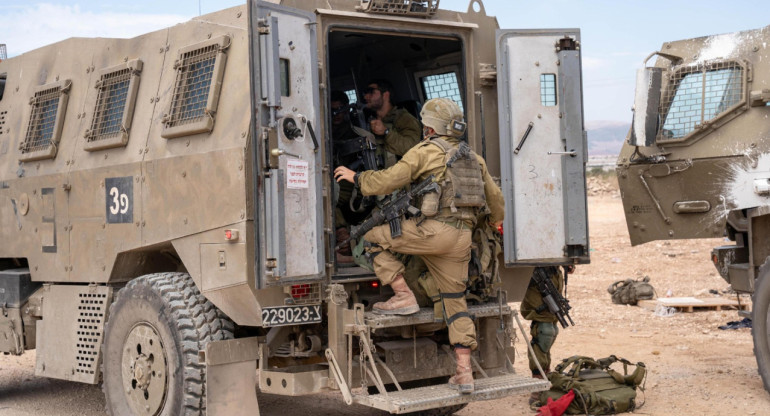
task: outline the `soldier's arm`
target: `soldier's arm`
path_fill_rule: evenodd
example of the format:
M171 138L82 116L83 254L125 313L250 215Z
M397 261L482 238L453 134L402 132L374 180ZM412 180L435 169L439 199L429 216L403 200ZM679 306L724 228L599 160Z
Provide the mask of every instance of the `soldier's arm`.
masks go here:
M404 156L407 152L421 141L422 132L419 122L407 112L404 111L394 120L393 125L385 139L385 150L398 156Z
M375 171L367 171L363 172L358 175L358 185L363 195L386 195L413 182L427 173L439 167L443 164L443 155L436 146L418 146L407 152L400 161L388 169Z
M505 211L504 200L501 189L496 184L494 180L489 173L485 161L479 156L477 156L481 165L484 184L484 188L487 205L491 212L490 217L490 222L497 223L503 220Z

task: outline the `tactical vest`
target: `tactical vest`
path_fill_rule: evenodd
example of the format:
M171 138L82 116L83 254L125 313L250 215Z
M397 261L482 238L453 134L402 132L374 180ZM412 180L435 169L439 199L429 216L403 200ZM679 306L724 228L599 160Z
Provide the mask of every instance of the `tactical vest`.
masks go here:
M469 149L463 149L466 153L460 153L460 146L456 147L441 138L434 138L429 141L439 147L445 152L445 167L442 175L438 175L441 191L437 216L435 218L441 220L455 220L468 221L475 224L479 210L486 205L484 189L484 184L481 172L481 166L475 153ZM468 146L464 142L460 145Z

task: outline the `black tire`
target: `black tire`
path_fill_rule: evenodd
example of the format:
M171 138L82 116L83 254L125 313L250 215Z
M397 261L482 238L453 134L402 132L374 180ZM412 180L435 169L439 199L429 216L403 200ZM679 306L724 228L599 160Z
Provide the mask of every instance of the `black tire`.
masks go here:
M768 326L770 323L770 258L760 268L756 286L752 298L752 333L754 345L754 352L758 367L758 371L762 378L766 390L770 393L770 333L768 333Z
M108 413L115 416L134 415L192 416L202 414L205 409L205 365L198 360L198 351L203 350L209 341L232 338L233 323L200 294L189 275L184 273L163 273L143 276L135 279L117 293L116 299L111 306L102 347L103 388Z

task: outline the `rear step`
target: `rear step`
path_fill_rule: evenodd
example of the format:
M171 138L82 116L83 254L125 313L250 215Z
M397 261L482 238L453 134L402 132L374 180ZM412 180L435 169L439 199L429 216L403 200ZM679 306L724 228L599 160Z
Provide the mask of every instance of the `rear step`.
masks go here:
M475 380L475 392L468 394L462 394L445 384L392 392L388 392L387 396L383 394L369 395L353 395L354 402L396 414L400 414L468 403L473 401L497 399L515 394L521 394L547 390L551 387L549 381L522 376L514 374L479 379Z
M365 321L368 326L375 329L391 327L432 323L434 322L434 308L421 308L420 311L410 315L383 315L370 312L365 312ZM471 315L475 317L488 317L499 316L501 313L501 308L499 304L495 303L489 303L480 305L469 305L468 308ZM502 316L508 316L511 314L511 308L505 303L502 307Z

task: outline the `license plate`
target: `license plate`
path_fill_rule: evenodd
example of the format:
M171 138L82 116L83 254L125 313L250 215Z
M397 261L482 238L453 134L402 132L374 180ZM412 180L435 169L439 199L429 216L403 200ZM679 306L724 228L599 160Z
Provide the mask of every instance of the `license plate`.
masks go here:
M281 326L297 324L320 323L322 319L321 312L321 305L306 305L302 306L291 306L269 307L263 308L262 315L263 326L267 327L276 326Z

